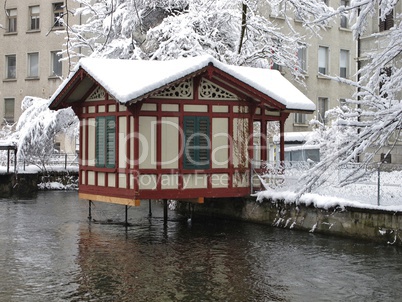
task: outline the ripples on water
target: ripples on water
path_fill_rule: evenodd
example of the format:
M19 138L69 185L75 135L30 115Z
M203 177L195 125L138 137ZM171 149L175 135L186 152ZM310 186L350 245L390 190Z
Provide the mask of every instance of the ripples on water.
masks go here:
M401 250L397 248L332 238L257 225L227 221L195 220L191 223L170 211L168 224L164 226L161 204L153 202L153 217L148 219L148 203L144 201L140 208L129 208L129 218L130 226L126 228L120 223L124 218L124 207L99 203L93 205L93 217L96 221L89 224L86 217L88 213L87 202L77 200L77 192L41 192L35 200L0 200L0 301L398 301L402 293L400 286L402 278Z

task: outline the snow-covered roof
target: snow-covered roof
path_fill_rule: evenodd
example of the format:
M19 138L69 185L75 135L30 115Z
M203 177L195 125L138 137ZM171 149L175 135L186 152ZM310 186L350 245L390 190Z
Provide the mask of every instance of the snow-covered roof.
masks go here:
M123 104L135 100L137 100L151 92L180 79L196 72L206 67L210 64L282 104L289 110L298 110L315 111L315 104L277 71L268 69L234 66L222 63L210 56L206 55L202 56L165 61L131 60L88 58L81 59L70 76L61 84L50 100L50 105L67 84L77 71L81 68L86 71L89 75L101 85L119 102Z
M300 132L285 132L284 135L284 141L289 143L294 142L302 142L302 143L306 142L311 135L313 135L313 132L311 131L302 131ZM280 139L280 135L276 135L272 138L275 143L279 143Z
M16 147L16 142L12 140L0 140L0 150L2 150L15 149Z

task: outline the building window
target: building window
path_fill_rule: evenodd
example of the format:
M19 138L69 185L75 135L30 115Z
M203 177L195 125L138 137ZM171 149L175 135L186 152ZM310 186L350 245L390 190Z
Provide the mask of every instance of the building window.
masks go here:
M16 79L16 55L7 55L6 58L6 78L9 79Z
M52 51L51 54L51 75L54 76L62 76L62 62L60 61L62 57L62 56L60 53L60 51Z
M280 71L281 73L282 71L282 66L274 62L273 61L271 68L271 69Z
M63 25L63 9L64 5L63 2L59 2L61 3L53 3L53 27L62 27Z
M294 119L294 123L296 124L300 124L304 125L307 124L307 118L306 114L302 113L295 113Z
M60 153L61 149L61 143L59 142L55 142L53 145L54 152L52 153Z
M328 47L324 47L320 46L318 52L318 69L319 73L324 74L328 74L328 52Z
M394 21L393 10L391 10L385 17L384 19L379 18L379 31L385 31L391 29L394 25Z
M318 117L318 120L325 125L327 122L326 116L325 116L328 109L328 98L324 98L320 97L319 99L318 97L318 109L317 113Z
M28 77L35 78L37 78L39 75L39 69L38 71L39 65L39 53L29 53L28 56Z
M15 99L13 98L5 98L4 101L4 121L9 124L13 124L14 122L14 115Z
M343 28L348 28L348 16L347 12L343 12L341 15L340 22L340 27ZM349 0L341 0L341 6L345 7L346 9L349 5Z
M96 166L100 167L115 168L116 150L116 124L114 116L108 116L106 117L97 117L96 120L96 155Z
M307 49L305 45L302 46L302 47L298 49L298 54L297 52L298 60L299 67L302 72L306 72L307 68Z
M381 69L380 74L379 93L381 97L386 98L388 97L387 89L384 89L384 85L389 81L391 76L392 76L392 67L386 67Z
M340 50L340 77L344 78L348 78L349 76L349 67L348 69L349 63L349 51L347 50Z
M39 6L31 6L29 9L30 19L29 30L39 30L40 28L40 18L39 13L40 11Z
M392 160L391 155L391 153L386 153L388 154L382 153L381 154L381 162L384 163L388 163L388 164L392 163L391 160Z
M17 32L17 9L8 9L6 10L7 18L7 32L9 33L13 33Z
M210 121L208 117L190 116L184 116L184 156L183 165L184 169L208 169L210 166L210 151L211 147L210 136Z

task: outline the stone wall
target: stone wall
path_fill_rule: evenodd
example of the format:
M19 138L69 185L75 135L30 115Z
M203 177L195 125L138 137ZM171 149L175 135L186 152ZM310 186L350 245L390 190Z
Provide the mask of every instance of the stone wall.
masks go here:
M402 246L402 212L344 207L346 208L337 207L326 210L314 207L313 205L308 206L301 204L287 203L283 200L265 200L258 202L251 198L249 199L235 199L205 200L205 204L197 204L194 208L194 213L195 217L202 216L222 217L270 225L276 227L340 236L369 240L380 243L391 244Z
M0 198L17 197L27 198L35 196L39 189L38 185L42 183L41 189L46 189L46 183L58 182L61 186L70 187L73 189L78 186L78 172L56 172L52 172L40 173L27 173L15 174L11 173L7 174L0 174Z
M32 174L18 174L18 175L10 173L11 174L0 174L0 198L17 197L31 197L36 195L37 189L37 181L38 177L36 173Z

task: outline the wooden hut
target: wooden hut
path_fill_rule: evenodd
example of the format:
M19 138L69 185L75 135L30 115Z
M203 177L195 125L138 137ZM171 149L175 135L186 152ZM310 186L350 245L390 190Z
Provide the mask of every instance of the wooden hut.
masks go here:
M312 113L316 106L277 71L257 68L232 66L219 62L210 56L198 57L166 61L115 60L111 59L82 59L71 74L53 95L49 105L51 109L72 108L80 120L80 168L79 197L83 199L137 206L139 199L170 199L201 202L206 198L236 197L249 195L252 187L250 178L251 158L267 159L267 148L258 148L258 155L253 148L253 122L261 122L261 145L266 146L265 134L267 121L276 121L280 122L281 142L281 157L283 161L284 149L283 134L285 121L291 112Z

